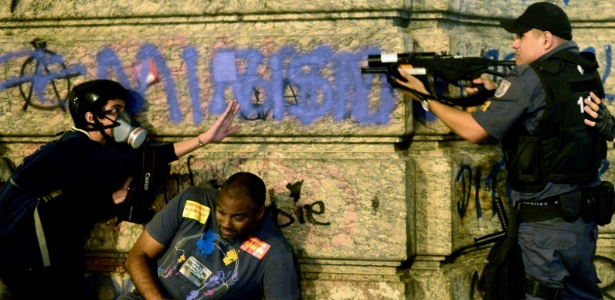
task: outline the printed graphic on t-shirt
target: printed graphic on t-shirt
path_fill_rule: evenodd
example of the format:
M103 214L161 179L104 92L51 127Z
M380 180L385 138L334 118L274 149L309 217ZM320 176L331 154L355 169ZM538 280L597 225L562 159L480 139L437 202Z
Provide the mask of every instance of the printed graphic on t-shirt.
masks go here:
M193 219L201 223L201 224L205 224L207 220L210 213L210 208L195 201L187 200L184 206L182 217L187 218Z
M158 273L159 278L168 289L172 286L176 294L188 295L188 299L216 299L225 294L239 279L239 269L240 261L238 255L242 250L235 248L225 240L211 230L207 230L204 234L189 236L175 243L172 251L168 251L162 258ZM186 284L186 279L193 284Z
M262 260L268 251L270 247L270 245L259 239L255 237L250 237L240 246L241 250L243 250L258 258Z
M232 263L238 259L239 250L234 250L234 249L228 251L226 256L223 260L223 262L226 264L224 265L228 265Z
M202 283L206 281L212 273L211 271L204 266L195 258L192 255L181 267L179 271L197 286L200 287Z

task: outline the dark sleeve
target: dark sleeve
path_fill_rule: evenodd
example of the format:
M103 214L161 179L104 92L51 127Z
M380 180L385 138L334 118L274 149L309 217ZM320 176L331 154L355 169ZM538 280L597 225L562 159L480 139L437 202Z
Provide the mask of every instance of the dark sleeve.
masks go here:
M301 296L299 281L299 265L295 256L292 246L288 243L280 232L279 236L275 238L279 240L273 245L278 245L276 249L270 249L275 252L269 253L266 263L264 266L263 281L263 292L266 300L275 299L285 300L293 298L300 298Z
M157 157L159 157L161 163L170 163L178 159L177 155L175 153L174 145L171 143L166 143L155 147Z

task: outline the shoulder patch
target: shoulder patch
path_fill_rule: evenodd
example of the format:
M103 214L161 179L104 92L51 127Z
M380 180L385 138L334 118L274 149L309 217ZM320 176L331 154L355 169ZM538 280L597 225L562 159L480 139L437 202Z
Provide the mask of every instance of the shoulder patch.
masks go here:
M268 251L270 247L270 245L263 241L255 237L250 237L241 245L240 249L262 260Z
M202 224L205 224L207 220L210 213L210 208L197 202L191 200L187 200L184 206L184 208L182 213L182 217L196 220Z
M503 79L500 84L494 95L497 98L499 98L506 94L511 85L511 82L505 79Z

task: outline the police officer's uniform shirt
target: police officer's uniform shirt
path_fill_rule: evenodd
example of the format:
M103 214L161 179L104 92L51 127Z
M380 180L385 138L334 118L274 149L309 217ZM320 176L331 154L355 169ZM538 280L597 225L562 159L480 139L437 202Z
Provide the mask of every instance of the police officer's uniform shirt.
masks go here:
M292 249L272 220L265 216L261 219L247 237L237 237L233 243L222 238L215 215L215 206L218 196L218 191L199 187L192 187L177 196L146 225L146 230L154 239L168 248L158 262L158 277L168 297L178 299L262 299L262 290L266 299L287 299L300 297L297 272L294 263Z
M496 138L500 141L504 139L508 132L517 122L522 121L526 129L531 132L535 129L539 119L543 112L546 104L545 91L536 72L528 65L523 65L512 69L506 78L502 79L494 97L472 114L473 117L479 125L492 136Z
M528 132L532 133L538 124L546 105L546 98L545 91L537 74L528 64L513 68L500 83L494 97L471 114L474 120L486 131L501 142L517 122L522 122ZM579 185L573 184L558 184L548 183L543 191L536 193L522 193L513 190L511 195L516 201L521 200L542 199L552 196L561 194L578 189ZM542 56L539 61L545 60L554 53L563 50L579 53L579 49L575 41L568 41Z

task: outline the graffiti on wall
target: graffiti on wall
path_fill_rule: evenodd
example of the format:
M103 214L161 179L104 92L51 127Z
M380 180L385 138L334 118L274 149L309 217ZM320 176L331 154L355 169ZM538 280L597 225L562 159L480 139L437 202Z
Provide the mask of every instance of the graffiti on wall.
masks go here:
M291 226L297 220L301 224L306 224L306 220L309 224L324 226L332 225L330 222L319 220L326 212L326 204L322 201L311 201L301 197L304 180L300 180L295 182L285 184L288 191L288 196L283 192L276 193L274 189L268 189L270 203L267 208L267 215L273 219L279 228ZM226 178L228 173L234 173L231 169L243 167L243 162L240 158L231 162L227 162L219 169L210 165L200 166L208 170L202 174L215 174L214 177L219 177L221 181ZM219 189L221 186L217 179L205 179L206 182L198 182L194 177L194 172L191 160L195 157L191 155L187 157L186 165L188 172L188 179L190 186L199 185ZM277 196L291 198L293 204L290 211L288 211L278 205ZM171 176L176 182L177 190L170 191L165 191L165 199L167 192L171 192L171 196L181 190L181 179L177 176Z
M476 219L481 218L483 214L484 198L490 199L490 207L494 214L496 213L496 205L493 205L499 197L501 199L507 199L508 204L512 206L512 199L510 195L510 188L506 182L505 176L501 176L501 172L505 172L505 161L502 159L491 166L472 166L468 164L462 164L455 177L454 184L454 188L456 191L456 206L459 217L463 219L467 213L470 206L476 211ZM473 205L471 206L471 200Z
M279 208L273 200L269 208L272 210L271 217L280 228L290 226L295 222L295 217L296 215L300 225L306 223L306 219L310 224L325 226L331 225L331 222L323 222L315 219L315 215L320 215L324 214L326 209L324 201L317 201L307 204L301 204L301 188L304 181L302 180L291 184L289 183L285 186L289 191L294 204L293 210L293 214L287 212ZM270 195L275 200L274 191L270 189ZM285 218L287 221L283 222Z
M479 165L461 164L459 170L454 178L454 197L456 197L456 204L458 216L462 219L466 216L470 207L476 211L476 219L482 218L485 199L489 199L489 204L486 208L490 208L494 215L497 214L496 205L494 205L498 199L506 199L509 206L513 206L513 200L511 196L511 188L507 182L505 165L505 161L503 158L496 162L483 165ZM609 160L602 160L601 166L598 172L599 177L609 170L610 164ZM488 169L488 174L483 171Z
M277 52L266 55L258 49L218 49L213 53L208 75L198 74L199 53L195 47L186 46L181 51L192 116L191 122L198 124L203 121L203 113L200 108L203 101L208 101L209 114L221 114L226 106L227 90L232 91L232 95L241 105L240 117L246 120L281 120L287 117L298 119L303 125L309 125L326 116L332 117L335 122L351 121L366 126L388 124L395 105L395 90L387 83L385 74L361 73L360 68L369 54L381 53L374 47L354 52L337 52L329 46L320 46L307 53L302 53L291 47L282 47ZM24 102L23 109L65 109L67 94L71 87L71 79L89 73L83 64L68 65L62 55L50 50L45 41L34 39L31 44L35 49L0 55L0 64L23 59L21 70L18 76L7 78L0 82L0 91L18 87ZM177 90L177 84L163 52L155 45L147 43L140 46L135 55L135 61L144 62L143 67L126 70L122 61L113 49L105 47L96 54L97 68L95 72L98 78L115 78L123 85L135 91L144 99L148 88L152 85L151 72L157 73L155 84L161 84L166 96L166 103L171 121L177 123L184 121ZM612 64L612 50L610 44L603 48L605 60L601 65L603 83L609 78ZM485 52L484 57L499 60L512 60L515 54L492 49ZM209 81L213 84L210 99L204 99L200 86L202 81ZM417 106L415 118L429 122L436 120L434 115L423 111ZM606 94L608 103L614 103L615 94ZM596 48L589 47L582 50L597 53ZM134 110L138 112L144 107L143 103Z
M185 74L188 84L193 123L198 124L204 119L200 107L202 101L209 101L209 113L221 114L226 106L225 92L230 89L241 106L240 115L245 119L266 119L281 120L287 116L298 119L303 125L310 125L320 118L329 115L337 122L349 120L366 126L387 124L395 105L394 91L388 84L378 85L373 84L376 76L383 78L383 74L360 74L360 66L369 54L378 53L378 49L374 48L351 52L336 52L329 46L320 46L308 53L300 53L292 47L284 47L267 57L258 49L219 49L213 54L210 69L211 77L206 78L197 72L198 51L191 46L183 48L181 58L185 66ZM78 64L67 67L63 56L48 49L44 41L34 40L35 50L0 55L0 63L26 58L21 70L32 70L0 82L0 91L11 88L26 86L28 94L23 96L25 103L24 108L65 108L65 96L70 88L70 79L87 74L86 66ZM143 44L134 56L138 62L145 62L141 68L134 68L136 74L128 74L116 52L105 46L96 56L98 78L109 78L113 76L124 86L135 91L144 99L151 82L151 68L155 68L158 82L163 87L171 121L180 122L184 120L180 107L176 83L164 55L155 44ZM203 99L199 85L203 80L210 80L213 85L212 99ZM62 91L56 86L63 81L67 81ZM136 79L136 84L132 87L129 75ZM377 94L377 105L369 99ZM49 97L48 89L53 89L56 93ZM244 67L238 69L238 63Z

